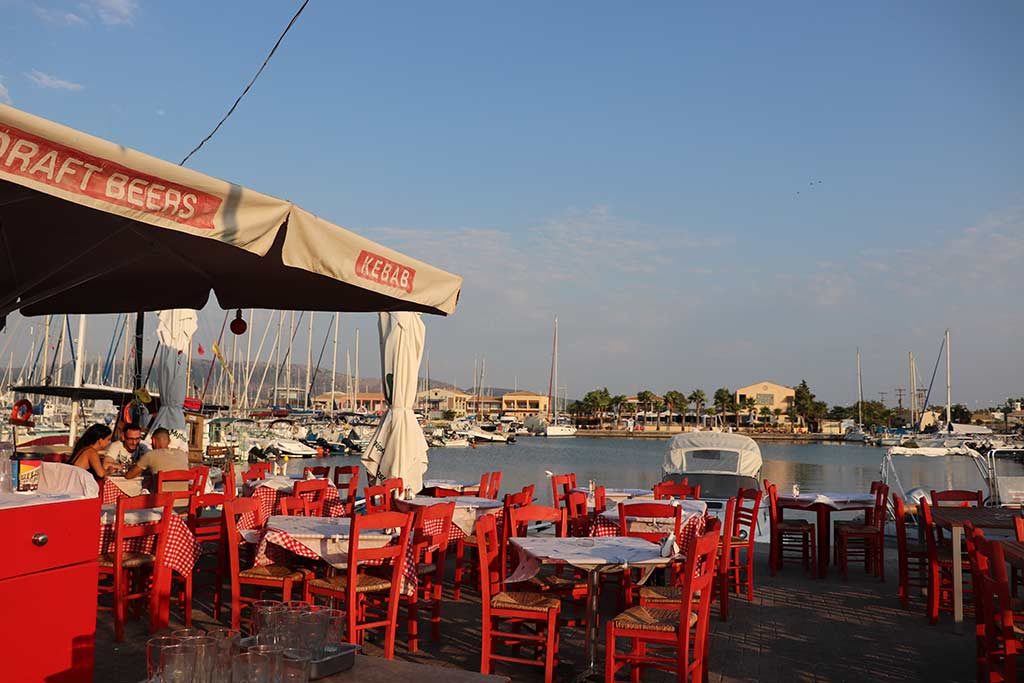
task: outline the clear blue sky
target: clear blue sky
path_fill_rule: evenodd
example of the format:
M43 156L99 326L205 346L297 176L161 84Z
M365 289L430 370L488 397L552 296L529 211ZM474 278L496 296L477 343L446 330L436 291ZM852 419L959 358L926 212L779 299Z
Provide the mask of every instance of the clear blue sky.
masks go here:
M728 7L685 6L681 3L343 3L313 0L265 73L219 135L189 165L281 197L466 278L460 309L452 319L427 318L432 376L469 384L474 355L487 355L488 383L547 389L552 316L561 319L561 377L573 396L603 384L616 393L740 385L766 378L792 384L805 377L829 403L855 401L854 348L863 349L865 391L872 396L906 384L905 353L914 349L929 373L945 326L953 329L955 399L972 406L1024 393L1022 271L1024 260L1024 47L1024 5L1018 2L731 3ZM250 77L299 2L0 1L5 37L0 59L0 97L21 108L176 162L211 128ZM375 332L372 317L351 316L344 329L362 328L365 351ZM362 374L375 375L374 354L365 353ZM219 327L221 314L210 307L206 328Z

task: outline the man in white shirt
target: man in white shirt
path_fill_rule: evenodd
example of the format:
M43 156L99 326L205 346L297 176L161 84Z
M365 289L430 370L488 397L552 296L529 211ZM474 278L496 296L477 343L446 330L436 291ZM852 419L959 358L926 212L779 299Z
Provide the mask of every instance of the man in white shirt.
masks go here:
M122 465L129 466L137 462L149 449L142 441L142 431L139 425L134 423L129 423L123 427L121 440L111 443L105 454L108 461L115 462Z
M144 454L125 475L126 480L136 478L145 472L152 480L147 487L151 491L155 491L156 474L163 471L176 470L185 470L189 468L187 452L180 449L169 448L170 440L170 432L164 428L157 428L152 435L153 448ZM181 490L188 490L188 482L167 482L166 491Z

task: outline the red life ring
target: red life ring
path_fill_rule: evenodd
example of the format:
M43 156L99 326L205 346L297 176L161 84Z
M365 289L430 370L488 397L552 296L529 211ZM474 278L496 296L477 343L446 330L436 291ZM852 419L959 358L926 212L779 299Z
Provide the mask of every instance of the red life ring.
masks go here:
M31 422L32 412L33 407L31 402L27 399L21 399L13 405L10 422L17 425L26 425Z

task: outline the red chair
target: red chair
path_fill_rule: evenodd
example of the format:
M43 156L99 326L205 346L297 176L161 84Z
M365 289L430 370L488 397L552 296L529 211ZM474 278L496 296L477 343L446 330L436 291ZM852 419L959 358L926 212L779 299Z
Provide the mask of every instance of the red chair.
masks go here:
M981 490L974 491L962 490L951 490L937 491L933 490L930 492L931 504L936 507L984 507L983 494Z
M772 577L781 569L787 556L793 557L799 551L805 570L816 576L817 556L815 524L802 520L783 520L778 503L777 487L765 479L765 486L769 497L770 541L769 566Z
M242 482L244 483L252 481L266 479L271 472L273 464L264 462L262 463L253 463L249 465L248 469L242 473Z
M921 588L928 588L928 572L929 552L926 544L909 542L906 526L906 510L903 500L898 494L894 493L892 497L894 510L897 541L898 563L898 596L903 607L907 608L912 589L918 589L913 593L919 596Z
M566 473L564 474L555 474L551 476L552 494L552 506L557 507L561 507L567 494L573 489L577 487L576 473Z
M413 522L412 555L415 559L418 580L417 592L401 598L407 607L408 648L411 653L418 652L418 609L421 598L431 604L432 612L431 618L432 626L431 637L434 642L440 641L442 593L446 556L455 506L455 502L441 502L427 507L417 507Z
M394 656L400 591L413 518L412 514L397 512L383 512L354 516L351 523L348 552L348 565L344 574L321 579L312 579L306 582L304 599L312 604L319 597L342 603L347 614L346 640L362 645L366 629L385 629L384 657L392 660ZM361 547L360 536L367 533L390 533L393 528L401 529L398 542L379 547ZM391 570L387 576L381 576L379 570L374 574L366 572L368 564L378 565L387 564Z
M212 585L213 595L214 617L219 619L222 602L223 575L227 559L224 552L224 522L222 506L226 498L223 494L211 493L209 494L195 494L190 498L187 524L200 548L200 555L195 566L194 573L209 574L211 569L202 569L201 564L204 558L212 558L214 564L212 569L213 577ZM189 595L187 611L191 611Z
M233 499L237 496L236 477L235 466L233 462L228 460L225 464L223 471L223 493L226 498Z
M953 585L952 573L953 563L951 548L941 543L941 531L934 522L930 505L925 498L921 498L918 503L921 521L923 525L928 554L928 594L927 613L932 624L937 624L940 611L951 609Z
M311 475L316 478L328 479L330 476L331 467L327 466L310 466L308 467L304 467L303 472L303 478L307 478Z
M985 674L984 679L992 683L1018 680L1018 659L1022 652L1022 645L1018 631L1019 627L1013 609L1014 603L1010 596L1004 552L999 542L989 541L981 534L974 537L978 555L983 557L989 571L979 573L979 587L981 608L983 619L983 656L979 658L979 672Z
M502 472L497 471L489 473L484 473L481 477L478 496L494 500L498 500L500 489L500 483L502 476Z
M833 520L832 534L832 538L837 540L839 536L839 529L844 526L855 525L871 525L873 516L873 509L865 510L863 522L856 519L845 519ZM880 481L872 481L870 485L870 494L876 495L878 487L884 483ZM833 563L838 566L839 562L838 543L835 543L833 547Z
M671 533L677 543L681 540L681 507L664 502L648 503L628 502L624 501L618 504L620 535L641 538L660 545ZM621 578L622 594L626 608L633 605L640 588L633 582L633 571L623 571Z
M569 535L575 537L585 537L589 535L590 521L590 517L587 504L587 495L580 491L571 491L565 499L565 506L563 509L567 516L568 521Z
M605 681L613 681L618 671L628 665L631 669L631 679L638 682L645 667L664 669L675 672L679 681L702 681L705 677L710 608L712 597L719 532L714 530L693 539L686 551L686 563L681 575L683 579L680 602L671 608L641 606L631 607L609 621L606 627ZM627 653L616 650L616 638L627 638L633 644ZM646 645L652 645L660 649L648 654Z
M310 502L304 498L297 496L288 496L279 499L281 514L287 516L302 516L307 517L311 516Z
M357 495L359 466L336 466L333 471L333 482L337 490L344 509L343 516L350 517L354 515L354 508Z
M117 500L115 512L113 553L102 553L99 558L99 580L110 579L110 585L100 585L99 592L112 594L113 603L115 642L124 641L124 626L127 616L128 603L147 598L151 599L151 630L155 622L156 612L153 608L151 586L156 580L156 557L162 553L169 521L173 513L172 499L153 495L125 496ZM131 539L150 539L155 545L154 553L132 552L125 549L125 543ZM146 519L136 522L126 521L126 513L146 511L155 507L161 508L159 520ZM150 541L132 541L145 544Z
M681 483L667 482L662 482L655 485L653 489L654 498L657 500L666 500L677 499L684 500L688 498L699 499L700 497L701 488L699 484L692 486L688 485L688 480L684 479Z
M313 480L308 480L298 481L294 484L293 491L293 496L301 498L308 502L308 515L322 517L324 510L324 504L329 483L323 479L317 479Z
M545 683L553 681L559 642L558 631L558 617L562 602L551 595L533 591L515 592L504 591L502 577L504 570L495 518L491 515L484 515L476 523L476 534L481 563L480 584L482 611L482 624L481 673L492 674L495 661L523 664L543 667ZM539 654L534 658L494 653L495 644L526 646L532 645ZM523 629L524 625L534 625L533 629Z
M739 489L737 493L735 511L732 524L725 527L730 530L730 550L726 570L734 578L733 589L739 594L745 585L748 601L753 601L755 542L760 509L763 493L758 489ZM745 558L740 554L745 551Z
M887 514L888 486L879 483L875 492L875 505L871 515L872 523L861 525L844 525L839 527L836 541L840 572L844 580L848 577L848 567L851 559L863 559L865 570L879 577L881 581L885 581L884 538L884 531Z
M453 596L455 600L461 600L461 589L466 575L479 571L479 559L478 552L472 552L476 550L477 538L475 534L470 536L460 536L456 542L455 565L453 583ZM533 499L534 485L529 485L519 492L506 494L501 519L506 521L509 517L509 509L516 506L529 505ZM504 567L506 542L508 537L508 524L501 524L499 538L502 557L501 560Z
M199 487L199 481L203 475L197 468L191 469L159 471L156 476L156 494L172 494L177 497L182 493L187 493L186 498L193 493L203 493L203 489Z
M381 485L375 486L368 486L365 491L365 505L367 513L389 512L392 508L392 502L395 496L401 493L403 489L403 483L401 478L387 479Z
M241 627L241 608L261 598L266 590L280 590L283 601L290 601L293 589L313 575L305 569L293 569L284 565L276 564L243 568L241 556L243 540L239 532L239 524L243 517L255 520L259 515L259 500L252 498L238 498L224 501L225 541L228 551L228 565L231 588L231 628L237 629ZM256 589L258 595L254 597L242 594L246 586Z
M597 486L594 490L594 508L593 513L595 516L607 510L606 490L604 486Z

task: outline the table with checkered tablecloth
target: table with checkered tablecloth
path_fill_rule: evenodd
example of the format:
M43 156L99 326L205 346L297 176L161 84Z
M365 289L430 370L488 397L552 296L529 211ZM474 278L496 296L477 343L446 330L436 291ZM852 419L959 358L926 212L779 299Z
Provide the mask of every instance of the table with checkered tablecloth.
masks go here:
M676 541L679 548L685 548L697 536L704 532L706 521L706 513L707 507L705 502L696 500L685 500L676 502L682 509L682 520L680 530L680 538ZM590 537L602 537L619 536L621 532L617 508L598 515L594 518L590 531ZM630 517L630 528L640 531L663 531L667 534L673 530L674 522L667 520L661 520L637 518Z
M476 520L484 514L493 514L498 516L499 524L502 513L503 504L495 500L473 496L458 496L439 498L424 496L416 496L411 499L396 498L393 502L394 509L404 512L414 512L417 507L427 507L441 503L455 502L455 506L449 538L449 543L465 539L473 534Z
M266 519L281 512L280 507L281 498L292 496L296 480L285 477L276 477L247 483L243 489L243 493L259 501L261 519ZM344 517L344 504L333 482L328 481L328 485L325 493L323 513L323 517ZM312 498L314 494L310 492L301 496L305 498Z
M128 479L121 477L107 477L100 481L100 495L102 499L102 505L106 505L115 504L119 498L127 496L133 496L142 494L142 478Z
M337 569L347 569L351 519L346 517L325 518L321 517L277 516L270 517L258 536L254 565L261 566L271 564L282 557L275 549L283 549L300 557L323 561ZM402 595L411 595L416 590L418 578L413 546L410 541L403 569ZM365 532L360 535L360 545L364 547L382 547L395 542L396 536L374 532Z

